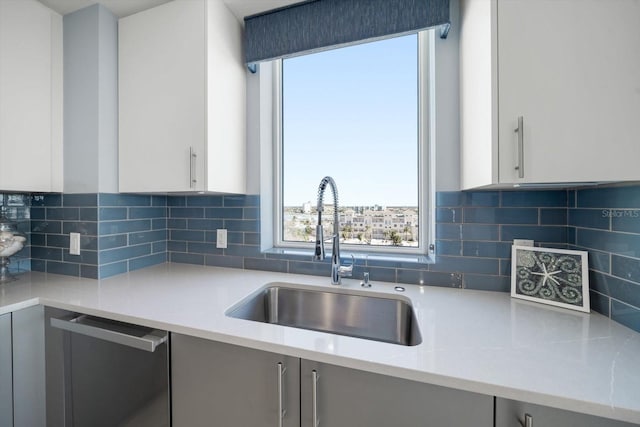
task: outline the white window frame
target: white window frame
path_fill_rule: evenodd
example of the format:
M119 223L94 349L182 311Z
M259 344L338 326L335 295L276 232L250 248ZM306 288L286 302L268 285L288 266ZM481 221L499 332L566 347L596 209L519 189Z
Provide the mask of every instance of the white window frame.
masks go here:
M409 247L360 245L340 243L343 254L354 253L367 253L392 256L397 255L435 255L435 133L435 67L434 63L435 41L434 29L418 32L418 148L419 164L418 171L419 247ZM275 60L273 64L273 124L272 150L273 158L273 176L272 235L273 248L279 251L293 250L299 253L300 249L313 250L313 242L301 242L283 241L282 236L283 219L282 144L282 60ZM315 196L317 188L310 188L309 193ZM318 184L322 177L318 177Z

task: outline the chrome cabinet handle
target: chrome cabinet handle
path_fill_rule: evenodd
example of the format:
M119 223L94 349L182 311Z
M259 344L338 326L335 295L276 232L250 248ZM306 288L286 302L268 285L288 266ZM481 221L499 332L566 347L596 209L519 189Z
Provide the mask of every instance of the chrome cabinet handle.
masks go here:
M286 410L284 407L284 390L283 377L286 372L286 368L282 362L277 362L277 372L278 380L277 378L278 398L278 427L283 427L284 419L286 414Z
M524 417L524 421L525 422L521 423L523 427L533 427L533 423L532 416L529 414L525 414Z
M196 163L197 155L193 147L190 147L190 173L189 180L190 178L190 183L189 185L191 189L194 189L196 185L197 181L196 176Z
M316 370L313 370L311 374L312 374L312 422L313 427L317 427L319 424L318 414L317 395L317 388L319 376Z
M524 135L523 120L523 116L519 116L517 120L518 125L514 132L518 134L518 162L514 169L518 171L518 178L524 178Z

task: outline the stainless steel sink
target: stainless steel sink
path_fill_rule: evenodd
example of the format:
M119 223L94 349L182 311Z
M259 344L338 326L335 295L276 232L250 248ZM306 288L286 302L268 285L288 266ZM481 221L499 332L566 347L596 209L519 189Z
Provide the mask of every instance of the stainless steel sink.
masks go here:
M412 306L404 300L388 297L372 296L360 294L353 294L288 287L284 284L274 284L249 297L226 314L231 317L298 328L320 331L408 346L421 344L421 336Z

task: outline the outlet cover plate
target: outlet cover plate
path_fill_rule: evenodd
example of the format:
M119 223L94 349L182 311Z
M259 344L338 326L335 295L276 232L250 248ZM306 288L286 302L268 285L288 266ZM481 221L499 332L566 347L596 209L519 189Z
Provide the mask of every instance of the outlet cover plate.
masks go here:
M533 247L534 245L534 240L526 239L514 239L513 241L513 245L516 246L524 246Z
M225 229L217 229L216 242L216 247L219 248L227 248L227 230Z
M70 233L69 234L69 251L70 255L80 255L80 239L81 233L72 232Z

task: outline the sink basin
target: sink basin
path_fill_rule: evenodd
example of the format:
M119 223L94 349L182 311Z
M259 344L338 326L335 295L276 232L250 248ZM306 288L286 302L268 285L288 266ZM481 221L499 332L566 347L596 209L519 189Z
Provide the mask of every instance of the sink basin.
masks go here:
M252 295L230 310L226 315L236 318L336 334L408 346L420 344L421 338L413 308L407 301L391 297L386 297L318 290L303 289L279 284L273 284Z

